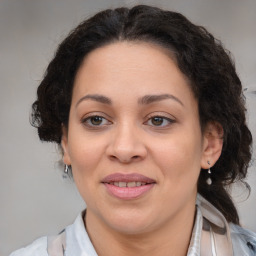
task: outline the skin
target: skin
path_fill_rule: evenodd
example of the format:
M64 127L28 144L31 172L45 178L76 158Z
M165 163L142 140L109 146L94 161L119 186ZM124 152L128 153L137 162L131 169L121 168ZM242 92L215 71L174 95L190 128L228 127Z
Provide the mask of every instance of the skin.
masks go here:
M222 142L219 138L219 126L213 123L208 124L203 134L200 127L198 108L198 103L191 90L187 79L178 68L168 52L158 46L146 43L124 42L116 42L93 51L86 57L75 78L68 128L63 128L62 146L64 150L64 163L72 166L73 176L78 189L87 206L85 221L87 230L98 255L147 255L186 255L190 240L194 220L198 178L201 168L207 169L215 163L221 154ZM104 177L114 173L139 173L157 181L152 189L142 196L132 200L124 200L116 198L108 193L105 186L101 182ZM172 97L156 99L152 102L145 102L145 95L168 95ZM91 116L101 116L100 120ZM156 116L161 118L156 120Z

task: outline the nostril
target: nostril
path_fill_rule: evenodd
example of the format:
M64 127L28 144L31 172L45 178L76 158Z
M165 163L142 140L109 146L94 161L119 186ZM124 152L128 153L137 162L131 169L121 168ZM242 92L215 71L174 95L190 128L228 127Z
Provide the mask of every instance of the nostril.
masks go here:
M116 156L112 155L110 157L111 160L116 160L118 158Z
M133 156L129 158L126 158L118 157L114 155L110 155L109 157L112 161L116 161L117 160L123 163L129 163L133 161L134 160L136 160L140 158L140 156L138 155Z

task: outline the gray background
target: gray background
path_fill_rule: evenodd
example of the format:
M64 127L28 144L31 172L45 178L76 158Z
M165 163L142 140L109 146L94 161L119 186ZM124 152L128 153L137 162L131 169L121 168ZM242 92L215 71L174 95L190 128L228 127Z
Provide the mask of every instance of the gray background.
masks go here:
M30 126L29 121L30 106L35 98L36 87L41 79L46 66L52 57L58 43L64 38L71 28L75 27L78 23L92 14L103 9L125 5L130 6L137 3L157 4L158 6L181 12L194 22L203 25L217 37L222 40L226 47L233 53L238 71L245 87L247 88L246 95L248 107L248 121L255 140L256 138L256 119L255 115L256 103L256 95L251 92L256 90L256 31L256 0L170 0L154 1L88 0L0 0L0 123L0 160L0 255L4 256L14 249L20 247L45 234L54 234L73 221L80 210L85 207L74 185L71 181L62 178L61 170L58 166L58 162L61 158L54 144L42 143L38 140L36 130ZM239 209L242 222L244 226L256 231L256 169L255 164L250 169L248 181L252 188L251 197L247 200L246 190L241 186L237 186L233 191L234 199Z

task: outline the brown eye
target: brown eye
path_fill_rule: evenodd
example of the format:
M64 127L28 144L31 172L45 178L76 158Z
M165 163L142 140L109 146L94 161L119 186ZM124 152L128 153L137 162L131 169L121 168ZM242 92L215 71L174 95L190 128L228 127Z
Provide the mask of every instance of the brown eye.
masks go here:
M92 116L94 117L90 117L90 121L92 125L97 125L95 126L99 125L103 122L103 118L99 116Z
M167 127L173 123L175 123L175 120L162 116L154 116L150 118L149 118L147 122L146 121L147 125L149 125L155 127Z
M110 124L110 122L105 118L104 117L95 115L96 116L90 116L82 120L82 123L87 126L90 127L95 127L99 126L99 127Z
M163 124L164 118L160 117L154 117L151 119L151 123L155 126L161 126Z

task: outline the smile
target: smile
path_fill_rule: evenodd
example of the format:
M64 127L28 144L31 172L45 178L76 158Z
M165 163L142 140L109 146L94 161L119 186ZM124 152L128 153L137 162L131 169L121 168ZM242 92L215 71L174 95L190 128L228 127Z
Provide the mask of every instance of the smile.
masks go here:
M134 173L130 174L126 174L116 173L108 176L103 179L102 182L106 188L108 194L122 200L129 200L136 199L140 197L141 197L152 189L156 183L156 181L150 178L143 175Z
M147 184L148 183L138 181L138 182L133 181L131 182L113 182L109 183L109 184L119 187L137 187L142 186Z

